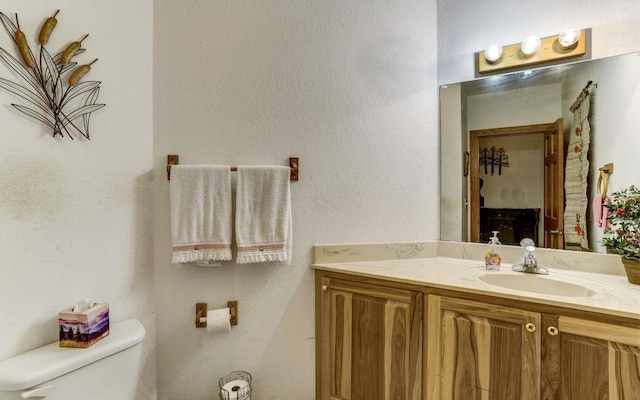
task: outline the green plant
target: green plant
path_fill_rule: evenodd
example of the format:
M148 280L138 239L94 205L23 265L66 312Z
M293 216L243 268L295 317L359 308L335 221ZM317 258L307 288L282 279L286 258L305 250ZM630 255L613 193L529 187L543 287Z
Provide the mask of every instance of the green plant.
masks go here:
M613 193L611 198L605 205L609 211L608 219L610 225L605 232L605 236L602 241L608 252L620 254L624 258L640 261L640 189L633 185L632 186Z
M89 139L89 123L91 113L105 106L96 103L100 88L100 82L94 81L79 82L90 69L90 65L96 61L76 67L77 62L71 62L72 58L84 52L80 43L89 35L85 35L80 41L71 42L64 50L52 55L45 47L57 23L56 16L58 12L46 19L42 26L39 37L39 58L35 57L24 34L20 28L18 15L15 23L0 11L0 19L7 33L14 43L19 55L18 59L0 47L0 58L19 79L18 83L0 77L0 87L27 102L27 105L11 104L14 108L32 119L44 124L53 130L53 136L67 136L72 139L80 135Z

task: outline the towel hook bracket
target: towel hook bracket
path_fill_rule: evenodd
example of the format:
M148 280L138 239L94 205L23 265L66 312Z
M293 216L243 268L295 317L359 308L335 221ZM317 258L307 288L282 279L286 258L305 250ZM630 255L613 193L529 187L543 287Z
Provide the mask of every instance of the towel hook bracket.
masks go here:
M176 165L179 164L179 155L171 155L171 154L167 156L167 168L166 166L167 172L167 180L170 180L171 170L172 165Z
M299 177L299 158L297 157L290 157L289 160L289 166L291 170L290 176L290 180L293 181L298 181Z
M599 168L600 170L601 171L607 174L612 174L614 171L614 165L613 163L609 163Z

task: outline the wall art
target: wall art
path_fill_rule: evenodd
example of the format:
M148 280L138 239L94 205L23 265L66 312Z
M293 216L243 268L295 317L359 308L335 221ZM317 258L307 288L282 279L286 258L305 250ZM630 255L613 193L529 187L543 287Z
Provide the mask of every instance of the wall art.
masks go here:
M17 13L14 21L0 11L0 21L14 44L15 57L8 51L0 46L0 58L18 81L14 81L0 77L0 88L18 97L22 104L11 103L14 108L30 118L51 128L54 137L58 136L71 138L78 137L90 138L89 126L91 113L105 106L97 103L101 81L82 81L97 60L82 64L73 59L85 52L82 43L89 35L85 35L81 39L71 42L64 48L52 54L46 47L57 25L58 10L50 17L46 18L41 27L38 38L37 53L32 52L26 33L21 30Z

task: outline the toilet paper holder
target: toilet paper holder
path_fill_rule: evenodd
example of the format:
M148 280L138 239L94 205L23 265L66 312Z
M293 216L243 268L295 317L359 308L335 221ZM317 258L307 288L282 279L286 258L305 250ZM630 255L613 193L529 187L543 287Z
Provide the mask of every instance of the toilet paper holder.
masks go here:
M207 303L196 303L196 309L195 324L196 328L207 328L206 316L208 311ZM227 307L229 308L230 316L230 325L238 325L238 301L227 301Z

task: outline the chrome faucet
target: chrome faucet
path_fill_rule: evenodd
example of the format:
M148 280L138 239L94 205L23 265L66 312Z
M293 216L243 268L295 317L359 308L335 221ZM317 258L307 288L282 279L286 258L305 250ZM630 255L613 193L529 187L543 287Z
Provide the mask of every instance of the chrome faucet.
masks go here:
M535 244L533 240L528 238L523 238L520 244L524 249L524 260L523 264L517 264L512 266L512 270L518 272L530 273L537 274L548 275L548 269L537 265L538 264L535 253L536 249Z

